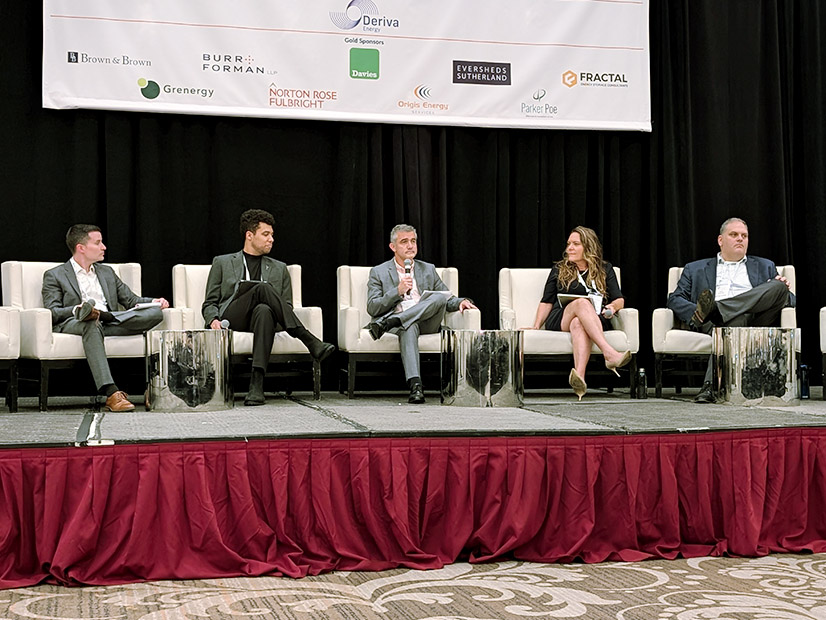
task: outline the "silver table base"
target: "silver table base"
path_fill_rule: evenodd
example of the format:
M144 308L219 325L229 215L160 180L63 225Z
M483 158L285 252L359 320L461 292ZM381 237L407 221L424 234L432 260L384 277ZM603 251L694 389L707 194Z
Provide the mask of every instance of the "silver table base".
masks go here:
M230 371L230 358L232 331L203 329L199 330L164 330L150 331L145 334L148 390L148 409L172 412L187 412L220 410L234 407L234 399Z
M716 327L712 336L713 380L715 394L720 401L741 405L792 406L800 404L799 384L797 374L796 343L796 330L792 328L766 327Z
M517 407L523 405L523 332L502 330L481 331L473 330L443 330L441 334L441 375L442 379L441 402L446 405L478 407Z

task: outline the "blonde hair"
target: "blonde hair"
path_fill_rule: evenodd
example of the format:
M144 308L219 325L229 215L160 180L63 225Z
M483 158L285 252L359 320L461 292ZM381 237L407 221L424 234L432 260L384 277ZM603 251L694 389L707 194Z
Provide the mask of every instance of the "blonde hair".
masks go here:
M568 234L578 233L584 250L583 258L586 262L589 276L600 293L604 296L606 295L606 275L603 262L603 253L601 244L595 231L587 227L577 226ZM567 253L563 252L563 259L556 263L558 270L558 282L561 289L568 289L578 278L578 269L576 264L568 260Z

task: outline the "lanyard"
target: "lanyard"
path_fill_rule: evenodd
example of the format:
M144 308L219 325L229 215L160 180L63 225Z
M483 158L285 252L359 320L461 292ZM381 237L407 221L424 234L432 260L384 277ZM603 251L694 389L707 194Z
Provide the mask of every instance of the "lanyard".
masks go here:
M585 289L588 296L592 303L597 314L601 314L603 296L596 287L592 278L591 282L591 286L588 286L583 278L581 273L577 270L577 276L579 281Z

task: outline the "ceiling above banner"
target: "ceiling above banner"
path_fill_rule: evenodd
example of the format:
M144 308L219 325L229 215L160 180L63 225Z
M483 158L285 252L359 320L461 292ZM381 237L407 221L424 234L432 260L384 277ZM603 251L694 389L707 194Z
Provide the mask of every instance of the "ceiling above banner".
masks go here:
M264 2L257 0L143 0L134 4L101 0L44 0L43 107L59 109L77 108L344 121L525 128L651 130L649 52L649 0L512 0L506 3L483 0L419 0L413 3L396 0L321 0L308 3Z

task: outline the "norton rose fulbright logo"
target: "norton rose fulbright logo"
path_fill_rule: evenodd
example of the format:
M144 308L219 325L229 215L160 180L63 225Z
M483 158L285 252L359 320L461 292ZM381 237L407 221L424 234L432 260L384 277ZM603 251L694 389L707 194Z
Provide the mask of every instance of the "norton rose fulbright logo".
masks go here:
M562 83L569 88L579 85L584 86L611 87L619 87L626 88L630 85L624 73L602 73L580 72L579 74L569 69L562 74Z
M409 110L412 114L425 115L434 115L439 112L444 112L449 110L449 104L445 103L441 103L431 102L431 90L429 86L421 84L412 90L414 95L418 101L403 100L399 100L397 106L400 108Z
M334 90L304 89L292 89L279 87L273 82L269 87L269 107L290 108L322 109L325 102L337 101L338 97L338 93Z
M400 24L398 19L388 17L380 14L377 5L371 0L351 0L347 5L344 12L329 12L329 16L333 24L341 30L351 30L360 25L365 32L381 32L382 28L398 28Z

